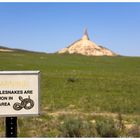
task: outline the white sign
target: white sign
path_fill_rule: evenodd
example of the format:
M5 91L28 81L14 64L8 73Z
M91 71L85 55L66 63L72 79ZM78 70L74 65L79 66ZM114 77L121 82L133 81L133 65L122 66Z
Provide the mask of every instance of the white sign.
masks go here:
M34 115L38 115L39 113L39 96L38 98L39 90L39 71L1 71L0 74L0 116L13 116Z

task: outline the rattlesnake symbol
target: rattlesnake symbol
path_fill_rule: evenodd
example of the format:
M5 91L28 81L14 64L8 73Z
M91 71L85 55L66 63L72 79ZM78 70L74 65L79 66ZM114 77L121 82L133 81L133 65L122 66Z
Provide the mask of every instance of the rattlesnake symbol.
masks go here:
M34 102L32 99L31 100L29 95L28 98L23 99L23 97L19 96L19 101L20 99L21 103L18 102L14 103L13 108L17 111L21 110L23 108L27 110L31 109L32 107L33 109L34 103Z

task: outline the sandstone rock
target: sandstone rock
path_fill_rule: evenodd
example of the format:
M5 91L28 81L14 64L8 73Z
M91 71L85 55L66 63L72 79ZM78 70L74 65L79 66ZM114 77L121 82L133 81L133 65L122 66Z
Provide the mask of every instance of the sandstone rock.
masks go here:
M98 45L91 41L88 36L87 30L86 29L82 38L80 40L76 41L67 47L62 49L59 51L57 52L60 54L64 53L75 54L80 54L90 56L116 56L117 54L106 48Z

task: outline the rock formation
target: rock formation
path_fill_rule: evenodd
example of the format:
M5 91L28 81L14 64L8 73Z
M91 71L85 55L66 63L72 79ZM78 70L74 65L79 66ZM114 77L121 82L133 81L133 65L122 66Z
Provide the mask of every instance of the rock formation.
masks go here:
M58 51L59 54L65 53L74 54L80 54L90 56L116 56L117 54L106 48L98 45L93 42L90 40L86 29L82 38L80 40L76 41L67 47L62 49L63 50Z

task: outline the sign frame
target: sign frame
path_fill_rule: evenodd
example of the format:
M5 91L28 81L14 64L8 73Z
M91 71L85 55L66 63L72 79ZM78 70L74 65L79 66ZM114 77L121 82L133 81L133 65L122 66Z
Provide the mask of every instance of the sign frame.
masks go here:
M37 77L38 85L37 84L38 88L37 95L38 93L37 97L38 95L38 102L37 100L38 104L38 110L37 108L38 112L39 113L33 114L27 114L29 113L25 114L9 114L11 113L7 114L1 114L0 112L0 117L11 117L15 116L13 117L22 116L39 116L40 114L40 71L38 70L32 71L28 71L24 70L26 71L0 71L0 76L3 75L8 75L6 76L11 75L16 75L14 76L19 75L31 75L29 76L34 75L38 76Z

